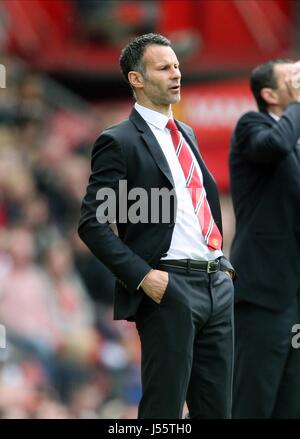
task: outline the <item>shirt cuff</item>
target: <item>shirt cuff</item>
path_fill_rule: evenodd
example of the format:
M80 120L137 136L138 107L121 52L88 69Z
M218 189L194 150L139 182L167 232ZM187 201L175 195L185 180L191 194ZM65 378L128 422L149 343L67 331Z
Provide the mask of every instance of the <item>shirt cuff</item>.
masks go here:
M144 280L151 271L153 271L153 269L151 269L144 277L138 285L137 287L137 291L139 289Z

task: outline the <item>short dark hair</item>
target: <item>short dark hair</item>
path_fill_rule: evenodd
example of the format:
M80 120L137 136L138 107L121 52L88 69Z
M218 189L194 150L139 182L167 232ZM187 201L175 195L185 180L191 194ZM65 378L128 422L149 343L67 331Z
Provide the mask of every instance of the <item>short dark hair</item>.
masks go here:
M165 37L159 34L152 33L148 33L137 37L128 44L122 51L119 59L121 70L125 79L128 84L128 73L131 71L137 71L144 75L145 75L145 72L142 60L146 47L153 44L171 47L171 42Z
M275 59L262 64L257 67L252 71L250 79L250 87L260 111L267 111L267 104L261 95L261 90L266 87L269 88L276 89L278 85L277 83L277 79L274 73L274 66L281 64L294 63L294 61L287 59Z

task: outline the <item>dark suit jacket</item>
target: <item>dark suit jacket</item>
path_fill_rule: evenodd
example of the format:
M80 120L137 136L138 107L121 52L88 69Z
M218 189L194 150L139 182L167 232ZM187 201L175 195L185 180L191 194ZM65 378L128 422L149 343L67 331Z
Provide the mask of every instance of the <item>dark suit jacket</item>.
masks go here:
M230 155L230 169L231 191L236 220L236 231L231 250L230 259L234 265L237 275L235 284L236 300L243 300L278 311L288 305L300 289L300 161L297 141L300 136L300 103L291 103L278 123L266 113L248 112L239 120L233 136Z
M117 279L115 292L114 315L115 319L133 319L144 293L137 287L146 274L157 265L162 256L166 254L169 248L174 227L175 218L172 214L169 222L147 223L118 223L117 217L118 237L114 234L108 224L100 224L96 218L96 212L99 202L96 198L96 194L99 188L108 187L115 189L118 199L118 188L119 180L127 180L128 191L135 187L139 187L145 189L150 198L152 188L165 188L172 189L174 185L170 169L163 153L155 137L147 124L134 108L129 119L104 131L96 141L92 151L91 166L92 170L86 194L83 200L78 232L81 238L95 255L114 273ZM195 136L191 128L180 122L176 122L179 128L192 149L201 167L208 200L216 223L222 232L222 226L221 215L217 188L199 153ZM224 256L221 261L224 268L233 268ZM149 204L149 215L152 208Z

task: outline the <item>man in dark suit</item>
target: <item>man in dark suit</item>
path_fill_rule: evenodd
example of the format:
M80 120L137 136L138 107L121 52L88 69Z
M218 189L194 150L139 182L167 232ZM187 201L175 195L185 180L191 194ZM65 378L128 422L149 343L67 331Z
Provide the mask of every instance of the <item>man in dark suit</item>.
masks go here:
M117 279L115 292L114 319L134 320L141 340L142 358L142 397L139 407L139 418L158 418L181 419L185 400L189 408L190 418L229 418L231 413L232 341L233 268L222 252L222 232L221 215L217 188L199 153L193 130L185 124L173 120L171 106L180 100L180 73L178 60L167 39L158 34L147 34L137 38L123 49L120 59L121 69L135 96L136 102L129 119L104 131L97 140L92 151L92 172L83 202L79 228L79 235L95 255L113 272ZM111 231L108 217L117 224L118 237ZM152 199L155 191L161 191L160 201Z
M298 142L300 137L300 77L291 61L276 60L267 62L254 70L251 77L251 87L260 112L248 112L239 120L233 136L230 155L231 192L236 219L236 232L232 244L230 257L237 273L235 288L236 295L235 314L235 355L233 397L233 418L287 418L300 417L300 350L294 349L292 343L292 326L300 321L300 216L300 151Z

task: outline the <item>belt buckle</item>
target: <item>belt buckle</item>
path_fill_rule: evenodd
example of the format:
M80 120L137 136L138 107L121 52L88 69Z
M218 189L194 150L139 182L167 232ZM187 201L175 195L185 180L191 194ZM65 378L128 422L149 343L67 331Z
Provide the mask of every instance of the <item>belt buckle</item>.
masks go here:
M218 271L219 267L219 262L214 260L210 261L208 261L207 264L207 273L214 273Z

